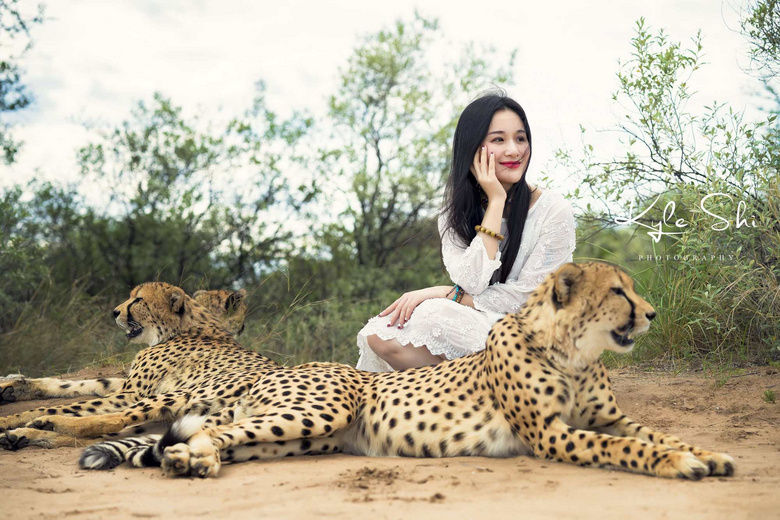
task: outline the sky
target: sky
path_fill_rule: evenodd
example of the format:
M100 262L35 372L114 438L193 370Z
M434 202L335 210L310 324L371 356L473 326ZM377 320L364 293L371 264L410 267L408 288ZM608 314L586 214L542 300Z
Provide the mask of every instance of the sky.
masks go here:
M79 181L75 150L89 142L95 128L109 128L128 118L134 105L159 91L190 112L208 117L221 111L238 114L250 105L257 80L266 81L268 106L282 114L305 109L316 116L325 113L327 97L336 90L339 72L362 37L389 26L397 19L410 19L416 9L425 16L438 18L443 35L456 46L469 41L495 46L498 60L508 59L513 49L519 50L515 68L516 84L507 91L525 107L534 135L534 161L528 174L531 181L543 170L551 174L554 187L569 190L567 175L552 159L557 147L578 148L580 124L592 130L613 129L623 110L610 97L617 87L618 60L627 60L636 20L643 16L652 29L664 28L672 39L686 43L701 29L707 65L695 74L691 87L698 92L693 108L724 100L753 120L761 117L758 80L745 73L748 46L739 32L739 0L611 0L539 2L495 2L433 1L299 0L295 1L185 0L61 0L46 2L46 21L32 30L33 47L23 55L24 79L36 103L13 117L16 137L27 142L15 166L0 166L0 187L32 179ZM596 140L615 141L614 133L597 131Z

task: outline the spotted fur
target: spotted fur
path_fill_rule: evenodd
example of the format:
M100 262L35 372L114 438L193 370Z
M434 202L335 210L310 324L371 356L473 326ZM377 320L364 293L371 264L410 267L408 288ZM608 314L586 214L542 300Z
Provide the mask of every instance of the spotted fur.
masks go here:
M245 326L245 321L247 310L246 298L247 294L245 289L241 289L237 291L220 289L216 290L198 290L193 295L193 299L221 320L222 326L237 338L243 333Z
M614 467L649 475L698 479L706 475L733 475L734 461L728 455L702 450L630 420L619 410L606 370L598 358L603 351L630 352L634 335L646 332L656 311L635 292L633 281L620 269L603 263L566 264L545 279L518 314L508 315L493 326L484 351L432 366L381 374L362 372L346 365L324 363L274 369L259 378L241 399L212 416L195 433L176 426L165 438L149 437L138 441L142 446L130 457L135 465L162 465L165 475L216 476L222 463L301 454L343 452L361 455L429 457L473 456L506 457L524 454L583 466Z
M0 405L26 400L74 397L90 395L102 397L119 392L124 384L126 378L103 378L84 380L66 380L59 378L26 378L22 376L0 382ZM242 289L236 292L225 290L199 290L192 296L195 300L220 320L223 326L237 338L243 331L247 308L245 301L246 291Z
M151 345L136 355L128 376L118 391L101 398L60 406L39 408L0 419L0 447L15 450L30 445L49 447L82 445L91 443L96 437L122 431L126 428L152 422L171 422L180 415L197 414L208 416L240 399L262 374L279 366L264 356L241 347L219 319L179 288L164 283L156 282L141 285L132 290L130 298L114 310L117 323L126 330L130 341Z

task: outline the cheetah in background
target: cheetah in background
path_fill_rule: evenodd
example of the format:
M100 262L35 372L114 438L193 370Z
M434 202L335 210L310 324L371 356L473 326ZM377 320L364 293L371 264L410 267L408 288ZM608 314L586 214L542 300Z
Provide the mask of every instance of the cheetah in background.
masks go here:
M241 347L219 319L179 288L160 282L141 284L133 290L129 299L114 310L117 323L126 330L129 341L152 345L136 354L129 373L120 390L103 398L59 406L39 408L18 414L0 418L0 447L12 450L34 445L48 448L90 444L98 436L119 432L127 427L150 422L171 422L175 417L189 413L209 414L238 400L265 371L279 366L270 359Z
M636 423L622 414L615 400L606 369L598 358L604 350L628 353L634 346L633 336L646 332L656 312L635 292L633 281L620 269L603 263L565 264L537 287L519 314L508 315L493 326L484 351L435 365L391 373L367 373L342 364L316 364L274 369L258 379L242 398L208 418L187 416L176 422L164 437L142 437L125 443L107 442L87 448L80 459L81 468L106 469L128 459L135 466L161 465L165 475L217 476L221 464L290 455L342 452L359 455L433 457L470 456L506 457L524 454L583 466L614 467L654 476L699 479L706 475L732 475L736 464L728 455L706 451Z
M27 400L74 397L90 395L103 397L120 391L127 378L103 378L84 380L64 380L60 378L27 378L22 375L5 381L0 378L0 405ZM246 291L242 289L238 291L220 290L198 290L193 295L193 299L219 319L225 329L238 338L243 331L247 307L245 300Z

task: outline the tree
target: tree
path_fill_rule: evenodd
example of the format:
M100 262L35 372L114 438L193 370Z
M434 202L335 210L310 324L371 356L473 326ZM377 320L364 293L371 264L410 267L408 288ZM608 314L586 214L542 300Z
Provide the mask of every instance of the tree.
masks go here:
M0 270L7 274L0 284L0 344L6 368L40 373L128 351L123 341L118 342L107 310L126 297L129 286L158 279L178 284L191 292L204 286L259 285L259 278L277 266L292 245L285 215L305 202L308 192L299 190L287 174L297 157L296 144L312 122L297 114L283 121L265 105L262 84L251 107L239 116L217 122L190 115L160 94L148 103L143 103L118 127L95 136L92 143L79 151L84 178L91 182L72 185L33 182L0 191Z
M757 71L768 77L776 77L780 70L780 2L776 0L751 0L746 6L741 23L743 33L751 44L750 57Z
M5 189L0 196L0 272L4 273L0 283L0 334L11 326L21 312L21 306L32 298L39 286L48 277L48 270L44 261L45 252L40 244L30 237L24 223L30 217L26 204L22 203L23 191L19 186Z
M324 148L321 158L322 174L333 180L328 186L319 185L335 203L345 208L338 223L329 223L324 234L338 237L337 243L350 243L358 266L386 267L402 245L412 242L425 230L431 231L429 218L440 204L441 187L448 170L449 144L458 115L471 97L492 83L510 84L515 52L503 67L492 66L491 61L495 54L492 49L482 49L478 55L473 45L467 46L451 61L434 57L435 44L441 42L437 22L417 15L410 22L399 21L392 27L366 37L356 49L342 72L339 90L329 99L328 119L334 130L331 141ZM428 249L408 248L404 253L407 264L413 263L420 253L427 253Z
M30 29L35 24L41 23L43 19L43 5L38 6L37 14L28 15L19 9L19 0L0 0L0 47L3 51L0 57L0 149L4 162L10 164L14 162L21 143L15 140L11 134L11 125L3 119L4 114L21 110L28 106L32 100L21 78L22 72L17 62L20 56L14 54L14 46L22 48L21 54L30 46ZM24 45L19 44L23 40L27 40Z
M589 214L600 227L615 225L615 217L634 216L651 207L638 222L658 229L657 239L670 232L660 252L674 259L658 263L644 279L651 297L665 311L647 340L665 354L672 345L685 355L737 355L750 361L780 354L776 340L780 335L780 193L780 136L773 113L761 122L746 122L744 114L723 103L713 103L698 115L687 109L694 93L689 89L694 72L701 66L702 40L699 34L687 48L669 40L663 31L652 33L640 19L632 45L631 58L621 64L614 99L626 109L618 128L623 156L601 156L587 141L578 160L564 150L558 156L583 179L573 198L594 199L600 203ZM632 215L628 215L629 202L636 201Z
M628 150L622 158L599 158L592 145L586 144L579 159L575 159L567 150L560 151L559 158L570 168L576 169L583 177L583 188L574 192L578 198L591 195L604 202L603 208L609 222L616 216L609 211L613 207L623 207L633 198L645 203L652 201L660 191L682 189L688 185L704 191L715 187L743 194L760 210L766 207L766 185L780 166L780 159L773 152L777 144L776 135L770 130L775 120L773 116L757 123L745 123L743 115L723 103L713 102L703 114L693 114L686 108L693 95L690 86L692 75L701 67L702 37L697 34L689 48L683 48L679 43L670 41L663 30L653 35L640 18L637 24L637 34L632 40L632 57L621 64L618 74L619 88L612 97L626 109L617 129L621 148Z
M224 129L213 130L196 116L185 118L182 109L158 93L150 106L141 102L128 121L80 151L81 172L109 195L109 203L103 210L82 212L81 224L89 226L81 235L82 252L72 255L73 265L101 267L104 278L127 287L159 277L175 283L207 279L218 286L256 282L265 268L278 259L290 235L281 220L271 218L269 209L298 204L290 195L289 183L282 170L295 158L294 144L310 125L310 121L297 115L286 121L280 121L265 105L261 84L254 105L244 116L230 120ZM102 259L85 263L84 255L97 250ZM63 235L54 240L59 244L74 243Z

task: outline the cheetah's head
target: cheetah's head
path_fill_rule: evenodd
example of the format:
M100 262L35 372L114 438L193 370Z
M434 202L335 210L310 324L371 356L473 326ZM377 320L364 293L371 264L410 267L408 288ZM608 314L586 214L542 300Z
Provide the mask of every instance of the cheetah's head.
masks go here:
M225 329L231 333L234 337L238 337L244 330L245 320L247 311L246 296L247 294L245 288L238 291L220 290L202 290L196 291L193 295L193 299L204 307L222 322Z
M580 264L567 264L558 269L551 277L550 290L557 323L564 325L576 350L586 357L597 357L604 349L623 353L630 352L634 345L634 337L647 331L651 320L657 315L651 305L635 292L633 280L617 266L599 262L591 262Z
M188 332L198 328L210 327L218 331L225 331L219 320L193 299L186 295L182 289L163 282L152 282L139 285L131 291L130 298L115 308L113 314L118 325L125 329L127 338L132 342L142 343L153 346L184 332Z

